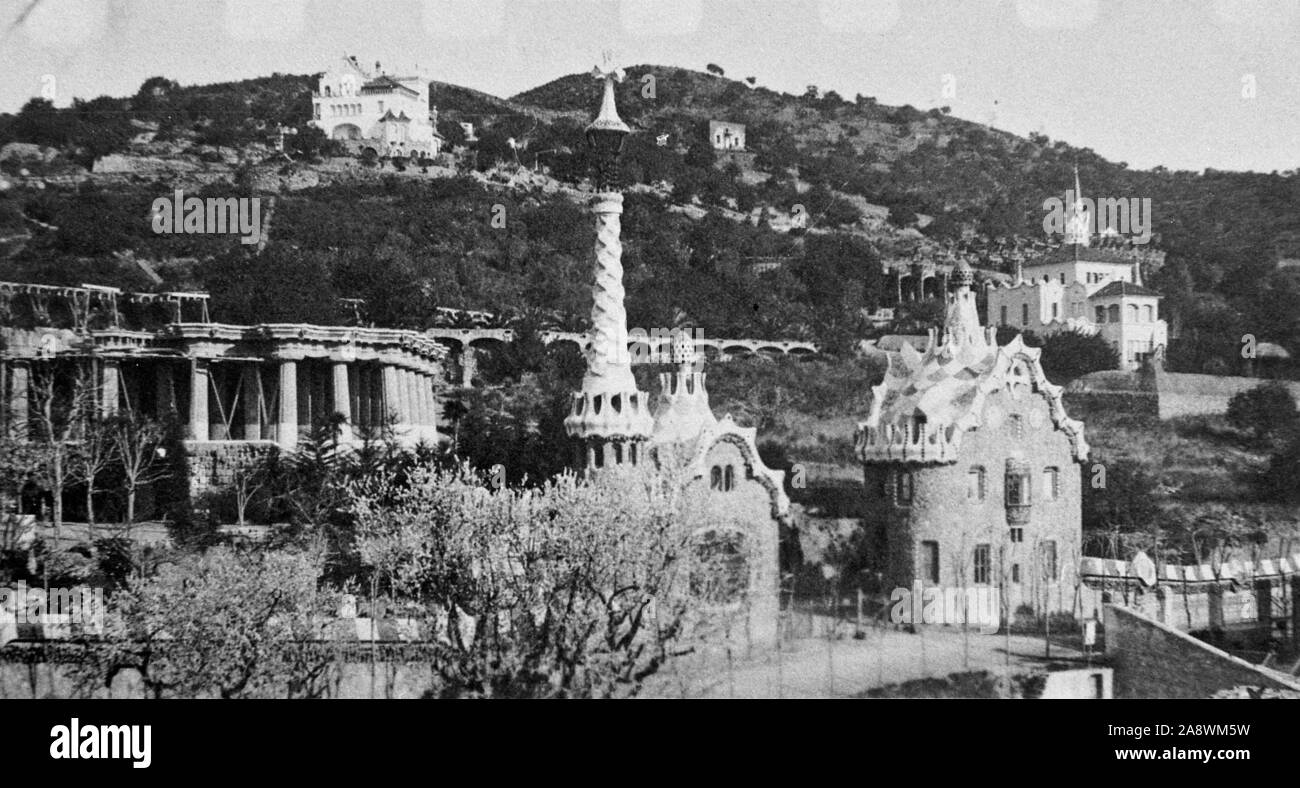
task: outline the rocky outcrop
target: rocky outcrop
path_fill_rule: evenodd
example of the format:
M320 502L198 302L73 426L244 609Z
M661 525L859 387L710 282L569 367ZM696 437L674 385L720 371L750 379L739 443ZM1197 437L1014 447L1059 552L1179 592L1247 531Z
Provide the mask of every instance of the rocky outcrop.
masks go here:
M108 154L94 161L92 173L97 174L125 174L155 177L196 172L204 168L198 162L179 158L163 158L152 156L139 156L124 154Z
M48 163L54 160L60 153L57 149L24 142L10 142L0 148L0 161L35 162Z

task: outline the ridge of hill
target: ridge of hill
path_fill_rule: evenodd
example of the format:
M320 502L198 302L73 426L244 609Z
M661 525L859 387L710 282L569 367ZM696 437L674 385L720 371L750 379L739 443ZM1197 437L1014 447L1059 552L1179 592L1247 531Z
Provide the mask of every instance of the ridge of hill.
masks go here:
M791 274L805 290L822 288L816 273L790 255L804 255L781 230L800 207L813 219L810 235L829 235L829 248L855 249L862 263L920 247L924 252L1043 237L1043 199L1062 193L1077 165L1086 194L1149 199L1153 231L1168 261L1148 282L1166 295L1165 312L1202 347L1226 358L1245 332L1300 352L1300 284L1277 268L1277 259L1300 238L1300 180L1295 173L1260 173L1140 171L1038 134L1025 138L932 110L885 106L862 94L851 100L812 88L797 96L689 69L637 64L618 88L621 113L640 131L627 141L624 171L633 191L643 191L646 217L671 232L659 240L684 264L722 276L756 279L746 290L780 292L786 284L760 281L744 270L747 259L774 257L791 261ZM36 98L15 115L0 115L0 144L14 141L49 146L58 153L48 167L82 165L109 152L131 152L139 135L228 164L230 171L272 150L267 143L277 124L296 125L302 132L290 142L299 169L312 170L327 141L304 128L310 113L311 75L277 75L205 86L181 86L163 77L149 78L131 98L94 98L60 110ZM431 102L439 108L439 129L453 146L465 143L461 121L475 123L477 167L490 173L500 163L546 170L559 183L580 188L591 170L581 133L600 92L588 73L560 77L507 99L448 83L431 83ZM148 249L151 239L119 237L111 242L55 205L62 198L18 188L0 201L1 229L22 233L61 214L65 236L85 230L99 239L30 243L14 260L67 252L98 255ZM706 138L708 120L745 122L751 157L721 162ZM871 275L843 270L837 261L820 276L863 287L840 305L854 311L880 292ZM728 236L710 216L759 224L739 251L718 248L717 238ZM330 195L344 188L302 191L305 209L330 214ZM1199 353L1171 362L1199 367L1213 359ZM554 190L527 198L540 205L558 199ZM346 247L369 243L363 233L340 240ZM61 267L48 258L34 268L53 273ZM470 287L466 306L486 306ZM133 188L157 191L160 185L143 181ZM652 281L673 267L644 272ZM692 221L668 220L674 211Z

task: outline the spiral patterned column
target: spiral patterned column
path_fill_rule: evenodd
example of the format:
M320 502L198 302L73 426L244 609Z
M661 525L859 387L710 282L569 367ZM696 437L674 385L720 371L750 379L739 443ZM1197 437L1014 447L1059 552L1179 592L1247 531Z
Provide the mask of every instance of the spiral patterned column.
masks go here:
M643 440L649 437L653 428L647 395L637 390L627 349L627 333L621 260L622 248L620 237L623 196L615 192L606 192L597 196L593 207L597 220L593 296L591 345L587 352L587 369L580 392L575 393L571 412L565 421L566 430L573 437L606 440Z

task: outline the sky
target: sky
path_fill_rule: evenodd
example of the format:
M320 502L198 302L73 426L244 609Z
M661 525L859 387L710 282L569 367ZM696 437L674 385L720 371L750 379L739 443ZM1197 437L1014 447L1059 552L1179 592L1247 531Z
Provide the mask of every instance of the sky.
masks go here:
M131 95L148 76L161 75L189 85L271 74L319 72L345 53L404 73L418 68L431 78L508 96L570 73L589 71L608 49L617 63L669 65L701 70L715 62L733 79L754 76L760 86L802 95L807 86L927 109L947 105L954 115L1024 135L1035 131L1139 168L1287 171L1300 167L1300 0L630 0L0 0L0 111L16 111L31 97L44 95L65 106L75 97Z

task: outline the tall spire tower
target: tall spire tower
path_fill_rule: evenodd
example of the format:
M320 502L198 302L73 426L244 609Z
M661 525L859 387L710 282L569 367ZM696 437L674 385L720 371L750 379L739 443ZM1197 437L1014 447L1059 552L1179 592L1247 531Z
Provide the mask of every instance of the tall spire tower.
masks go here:
M1077 166L1074 169L1075 182L1069 217L1066 222L1064 244L1075 246L1076 260L1079 247L1089 247L1091 240L1091 219L1082 195Z
M565 421L566 433L582 442L585 452L584 467L591 469L642 462L645 444L654 429L647 395L637 389L630 363L624 299L621 234L622 195L618 171L618 158L630 129L619 117L616 106L614 84L625 79L623 70L610 67L608 55L605 68L593 68L593 76L604 83L603 99L598 115L586 129L586 137L597 164L597 193L593 202L597 233L595 249L591 344L587 351L587 369L580 391L574 393L571 410Z

